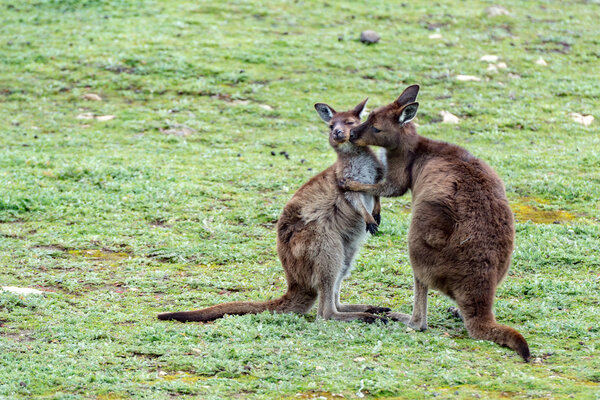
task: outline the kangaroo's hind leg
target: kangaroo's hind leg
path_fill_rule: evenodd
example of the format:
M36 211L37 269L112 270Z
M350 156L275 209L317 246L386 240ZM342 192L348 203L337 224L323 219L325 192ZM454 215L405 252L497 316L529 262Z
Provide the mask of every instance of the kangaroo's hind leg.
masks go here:
M363 311L339 311L336 304L339 300L337 290L341 282L340 276L343 276L344 270L344 252L342 243L338 240L334 245L328 246L320 252L315 259L314 269L316 274L318 274L318 289L319 295L318 316L324 319L330 319L342 321L348 321L359 320L370 323L374 322L379 319L385 321L385 319Z
M428 286L421 281L415 276L414 279L414 292L413 311L412 316L406 314L394 312L386 314L389 318L395 321L399 321L416 330L423 331L427 329L427 300Z
M345 257L343 269L336 280L335 293L335 301L336 307L339 312L360 312L375 313L375 314L387 312L391 310L390 308L364 304L341 304L340 297L341 288L343 280L349 276L355 256L359 247L353 244L348 244L344 246L345 253Z

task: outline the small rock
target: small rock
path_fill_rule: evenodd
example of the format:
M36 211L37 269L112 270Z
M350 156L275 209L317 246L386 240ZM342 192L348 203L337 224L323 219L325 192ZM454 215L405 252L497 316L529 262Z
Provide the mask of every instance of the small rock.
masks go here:
M158 374L160 376L166 376L167 374L167 372L163 371L159 371Z
M380 39L380 35L376 32L372 30L366 30L360 33L360 41L364 43L371 44L377 43Z
M505 69L507 68L507 64L503 62L501 62L497 64L497 68L501 69Z
M587 127L588 126L592 124L595 118L591 115L584 115L579 113L573 112L569 114L573 120L574 121L583 125Z
M92 113L83 113L76 116L76 119L84 119L88 120L89 119L94 119L94 114Z
M535 62L536 65L545 66L547 66L548 65L546 61L541 57L539 57Z
M505 7L497 5L493 5L485 9L486 14L490 17L494 17L506 15L510 15L510 13Z
M441 39L443 38L441 34L437 33L434 33L429 35L429 39Z
M95 119L102 122L111 120L115 118L115 116L113 115L105 115L101 116L96 116Z
M355 357L357 358L353 359L353 361L358 362L362 362L366 361L366 358L362 357Z
M236 99L238 100L234 100L230 103L240 105L245 105L249 104L249 101L247 100L242 100Z
M512 73L509 73L508 76L510 79L520 79L521 77L520 75Z
M178 136L181 137L186 137L192 134L196 133L196 131L192 128L182 124L173 124L167 129L159 129L161 133Z
M464 75L457 75L456 78L457 80L462 81L481 81L481 78L477 77L478 76Z
M98 95L94 93L87 93L83 95L83 97L85 100L96 101L102 101L102 98Z
M315 369L319 371L325 370L324 369L324 367L320 366L316 366Z
M495 73L498 72L498 69L496 65L494 64L489 64L487 69L485 69L489 72Z
M499 58L497 55L484 55L478 60L486 62L493 63L497 62Z
M28 288L22 288L10 286L3 286L1 290L9 292L16 294L24 295L35 294L42 294L45 292L36 289Z
M457 124L461 121L460 120L457 116L447 111L441 111L440 114L443 118L442 123L451 124Z
M260 104L259 107L263 109L268 111L272 111L273 109L270 105L264 104Z

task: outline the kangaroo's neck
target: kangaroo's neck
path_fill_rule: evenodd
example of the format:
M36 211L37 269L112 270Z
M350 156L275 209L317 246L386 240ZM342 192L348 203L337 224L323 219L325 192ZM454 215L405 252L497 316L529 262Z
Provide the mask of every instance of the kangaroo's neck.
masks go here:
M335 171L338 178L357 178L357 175L368 174L366 175L375 174L377 179L380 179L383 173L383 166L370 147L357 146L349 143L345 143L343 145L335 148L338 158L337 158Z
M386 149L386 153L388 176L388 181L392 182L399 190L402 194L410 188L412 191L414 182L419 171L428 155L428 145L429 139L423 137L417 134L413 126L411 126L403 132L396 147Z
M471 161L477 159L464 149L458 146L448 143L431 139L418 135L414 129L407 136L403 137L402 143L397 148L386 150L387 161L390 178L399 186L407 190L414 191L414 185L420 173L425 165L430 161L439 157L460 159L463 161ZM391 176L391 171L394 171L395 176Z

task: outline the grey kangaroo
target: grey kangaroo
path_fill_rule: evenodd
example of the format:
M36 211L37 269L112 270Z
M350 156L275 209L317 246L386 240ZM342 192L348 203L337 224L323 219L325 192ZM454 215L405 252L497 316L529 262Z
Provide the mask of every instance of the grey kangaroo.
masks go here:
M277 224L277 251L286 275L288 290L281 298L259 302L230 302L194 311L166 313L157 315L162 320L195 321L212 321L227 314L234 315L253 314L265 311L306 313L311 309L318 297L318 317L343 321L359 320L369 322L387 319L373 314L387 312L389 308L358 304L341 304L339 297L342 281L349 275L355 256L368 231L375 233L379 216L379 207L373 196L361 193L344 192L338 186L338 180L346 178L369 184L377 183L383 176L383 166L369 147L354 145L348 141L351 127L358 125L367 100L364 100L351 111L337 112L326 104L318 103L314 105L322 119L330 125L329 142L339 156L334 164L305 183L293 196L285 206Z
M364 123L352 129L350 141L361 146L374 145L386 148L387 174L382 182L374 184L347 180L339 183L347 190L364 192L376 196L400 196L410 189L412 193L412 219L408 239L410 259L414 274L414 304L412 316L400 313L389 313L388 317L402 322L415 329L423 330L427 329L427 288L438 289L456 302L470 336L477 339L489 340L513 349L527 362L530 357L529 347L523 336L514 329L496 322L492 309L497 286L507 274L514 243L514 221L502 181L491 167L459 146L425 138L417 134L415 126L411 121L417 113L418 105L415 101L419 90L418 84L409 87L392 103L374 110Z

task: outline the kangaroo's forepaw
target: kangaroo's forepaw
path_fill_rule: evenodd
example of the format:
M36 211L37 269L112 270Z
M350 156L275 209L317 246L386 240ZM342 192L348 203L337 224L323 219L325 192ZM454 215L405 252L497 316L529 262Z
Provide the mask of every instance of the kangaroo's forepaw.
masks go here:
M372 216L376 222L378 226L379 225L381 224L381 216L380 214L376 214Z
M367 223L366 226L366 231L370 233L371 235L375 235L378 231L378 225L374 223Z
M347 184L348 186L348 180L345 178L340 178L337 183L339 188L345 191L349 190L348 189Z
M365 312L373 314L383 314L391 311L391 309L387 307L372 306L365 311Z
M459 309L456 307L452 306L447 309L447 310L452 316L458 319L463 320L463 318L461 314Z

